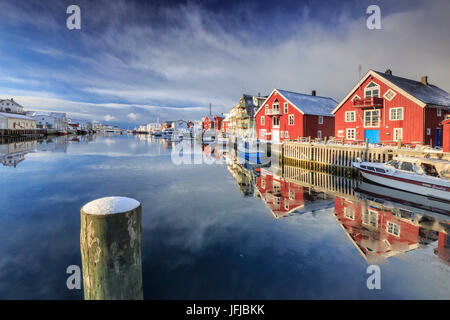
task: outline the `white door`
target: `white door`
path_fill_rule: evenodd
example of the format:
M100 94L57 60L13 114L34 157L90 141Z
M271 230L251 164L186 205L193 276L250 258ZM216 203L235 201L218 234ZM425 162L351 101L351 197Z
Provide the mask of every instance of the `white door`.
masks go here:
M272 141L277 142L281 141L280 140L280 133L279 129L273 129L272 132Z

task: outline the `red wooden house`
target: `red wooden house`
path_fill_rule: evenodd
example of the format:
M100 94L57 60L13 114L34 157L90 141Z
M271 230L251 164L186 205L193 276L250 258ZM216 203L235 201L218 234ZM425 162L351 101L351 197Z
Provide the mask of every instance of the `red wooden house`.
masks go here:
M428 83L427 77L422 77L421 81L417 81L395 76L388 69L385 73L369 70L332 112L335 116L335 135L337 139L343 138L347 141L362 142L368 139L370 143L396 144L400 139L404 144L442 146L442 122L446 114L450 112L450 95L445 91Z
M222 126L222 123L224 119L224 117L219 115L208 115L203 119L202 124L202 126L205 131L210 129L220 131Z
M257 111L255 116L257 137L263 140L269 140L276 142L303 137L322 138L334 135L334 118L331 112L338 103L331 98L315 96L315 91L308 95L277 89L275 88Z

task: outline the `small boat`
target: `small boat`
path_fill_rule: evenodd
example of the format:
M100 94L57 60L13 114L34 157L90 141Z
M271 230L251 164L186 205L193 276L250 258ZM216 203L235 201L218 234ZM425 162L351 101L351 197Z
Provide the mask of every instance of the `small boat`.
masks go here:
M392 188L417 194L434 199L439 199L450 203L450 162L441 160L409 157L397 157L386 163L360 162L354 162L351 164L361 172L363 178L378 184Z
M251 140L247 140L239 141L237 147L237 155L242 158L251 162L258 164L268 164L271 160L269 155L269 151L267 143L263 143L259 140L253 139Z
M57 134L60 136L66 136L67 135L67 131L63 130L58 130Z

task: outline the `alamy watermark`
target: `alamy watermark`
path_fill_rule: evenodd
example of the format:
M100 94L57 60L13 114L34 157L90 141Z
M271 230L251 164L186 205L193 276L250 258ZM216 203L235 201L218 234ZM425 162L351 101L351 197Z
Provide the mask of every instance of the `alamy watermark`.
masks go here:
M66 23L66 25L69 30L80 30L81 28L81 10L79 6L77 5L71 5L67 7L66 13L71 15L67 18Z
M366 273L371 275L367 278L366 284L368 289L371 290L377 289L381 289L381 270L379 266L375 265L369 265L367 268Z
M71 275L66 279L66 285L69 290L77 289L81 289L81 270L79 266L75 265L71 265L67 267L66 272L66 273Z
M367 7L366 13L371 15L367 18L366 23L366 25L368 29L372 30L377 29L381 29L381 10L379 6L377 5L371 5Z

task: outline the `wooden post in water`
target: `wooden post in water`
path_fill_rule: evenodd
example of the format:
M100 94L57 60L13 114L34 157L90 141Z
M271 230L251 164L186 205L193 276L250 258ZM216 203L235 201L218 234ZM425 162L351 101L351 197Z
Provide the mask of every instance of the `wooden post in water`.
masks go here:
M82 259L84 294L85 300L143 300L141 248L142 237L141 212L141 204L134 199L122 197L109 197L92 201L81 208L81 221L80 244Z

